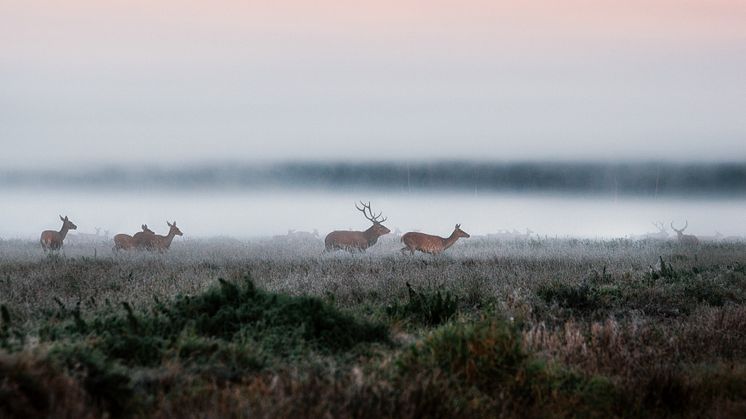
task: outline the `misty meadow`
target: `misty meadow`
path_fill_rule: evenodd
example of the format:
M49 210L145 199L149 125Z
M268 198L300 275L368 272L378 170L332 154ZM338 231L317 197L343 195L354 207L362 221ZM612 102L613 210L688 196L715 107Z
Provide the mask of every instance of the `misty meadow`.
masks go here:
M5 0L0 1L0 419L159 418L745 418L746 408L746 2L729 0L460 0L341 1Z
M441 255L401 255L398 235L385 235L365 253L325 252L322 238L292 234L262 239L176 239L168 253L138 251L113 253L108 242L94 240L65 246L64 253L44 255L35 241L0 240L1 356L3 415L22 417L256 417L318 416L393 417L527 417L565 416L664 417L739 416L744 409L746 385L746 245L742 242L705 242L694 246L672 239L614 240L474 237L460 240Z

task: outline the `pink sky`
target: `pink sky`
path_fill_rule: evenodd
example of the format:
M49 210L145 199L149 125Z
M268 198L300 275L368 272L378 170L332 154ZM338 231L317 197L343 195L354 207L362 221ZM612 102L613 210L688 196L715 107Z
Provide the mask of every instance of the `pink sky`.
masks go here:
M17 145L0 163L16 162L35 156L62 138L72 140L70 155L84 160L111 159L131 153L132 148L116 144L137 141L159 154L185 142L196 152L176 155L174 160L233 157L234 150L255 156L255 148L245 140L268 141L297 153L310 138L319 146L312 152L303 151L299 156L338 157L356 153L352 143L376 140L393 156L412 155L435 140L443 143L441 158L461 153L448 145L455 142L477 156L520 158L540 155L565 157L667 156L671 149L683 150L680 156L726 158L746 136L743 110L746 106L746 1L722 0L419 1L175 1L26 0L0 2L0 84L8 87L0 93L0 141ZM260 158L298 157L272 149ZM650 148L651 137L661 143Z
M698 1L668 0L464 1L441 1L382 0L373 2L334 0L298 1L162 1L30 0L0 3L0 44L5 52L31 58L36 55L57 56L121 47L126 55L132 48L143 48L188 42L205 43L253 43L263 36L267 42L281 43L325 41L370 44L381 43L410 43L426 49L438 46L495 47L570 49L601 48L615 45L644 48L663 46L680 49L691 49L745 44L746 35L746 2L730 0Z

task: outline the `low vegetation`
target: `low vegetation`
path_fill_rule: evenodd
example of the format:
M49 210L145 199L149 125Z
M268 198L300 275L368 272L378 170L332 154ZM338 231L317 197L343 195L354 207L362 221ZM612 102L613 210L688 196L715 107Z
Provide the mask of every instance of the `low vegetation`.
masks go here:
M62 255L44 255L29 242L0 241L0 417L285 417L289 416L382 417L742 417L746 405L746 244L711 244L689 247L671 242L548 240L501 242L474 238L440 256L395 254L400 244L386 239L363 255L321 254L323 243L213 240L179 242L168 254L112 253L104 248L68 247Z

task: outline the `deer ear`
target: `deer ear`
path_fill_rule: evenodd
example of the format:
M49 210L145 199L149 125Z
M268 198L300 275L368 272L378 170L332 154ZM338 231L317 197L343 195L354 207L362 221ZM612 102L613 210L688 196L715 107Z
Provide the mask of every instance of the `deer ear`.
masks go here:
M64 219L60 214L59 216L60 220L64 221Z
M455 228L458 229L460 228L460 224L456 224Z
M167 225L170 227L173 225L171 223L167 221Z

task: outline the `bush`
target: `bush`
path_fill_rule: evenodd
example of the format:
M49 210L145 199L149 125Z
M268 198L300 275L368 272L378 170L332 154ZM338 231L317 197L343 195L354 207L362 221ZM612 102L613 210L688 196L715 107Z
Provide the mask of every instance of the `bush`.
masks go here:
M10 417L26 418L49 417L91 418L100 416L97 409L91 407L86 393L77 382L51 363L38 356L29 354L6 354L0 353L0 417Z
M131 380L128 374L128 370L105 356L102 352L82 345L73 344L71 345L61 345L53 348L49 355L50 360L61 368L69 372L77 381L81 383L87 394L100 409L109 413L115 417L126 415L132 408L134 392L131 384Z
M26 339L26 335L24 331L13 326L10 313L8 309L5 305L0 305L0 349L11 350L17 350L24 346Z
M309 350L325 354L334 354L349 350L361 343L386 342L388 338L386 326L360 321L342 313L319 299L311 297L293 297L260 291L248 277L240 287L220 279L220 284L194 297L180 296L170 303L156 302L155 307L147 313L137 313L125 302L122 311L108 314L104 313L89 317L73 314L60 323L52 323L41 329L41 338L46 341L87 340L91 348L101 352L105 356L131 366L154 366L160 364L165 356L177 354L181 357L200 356L219 349L237 354L249 347L248 353L261 354L265 357L280 357L299 356ZM258 357L245 357L237 368L254 368L262 364ZM231 349L231 344L242 347Z
M589 313L604 306L599 298L596 288L584 282L578 285L569 284L557 281L541 286L536 292L538 296L548 304L555 303L564 308L567 308L579 313Z
M407 318L421 324L430 326L442 324L452 318L458 310L458 298L448 291L441 293L440 289L434 292L430 291L418 292L407 282L408 298L407 303L395 303L387 307L386 311L388 315L396 318Z
M601 377L584 377L563 369L550 366L522 350L520 331L503 320L485 320L469 324L450 324L443 326L401 355L397 362L399 374L397 383L405 387L414 383L432 383L430 391L437 395L428 402L438 404L436 410L442 416L488 416L512 415L529 416L604 415L613 414L621 408L617 404L618 395L612 383Z

